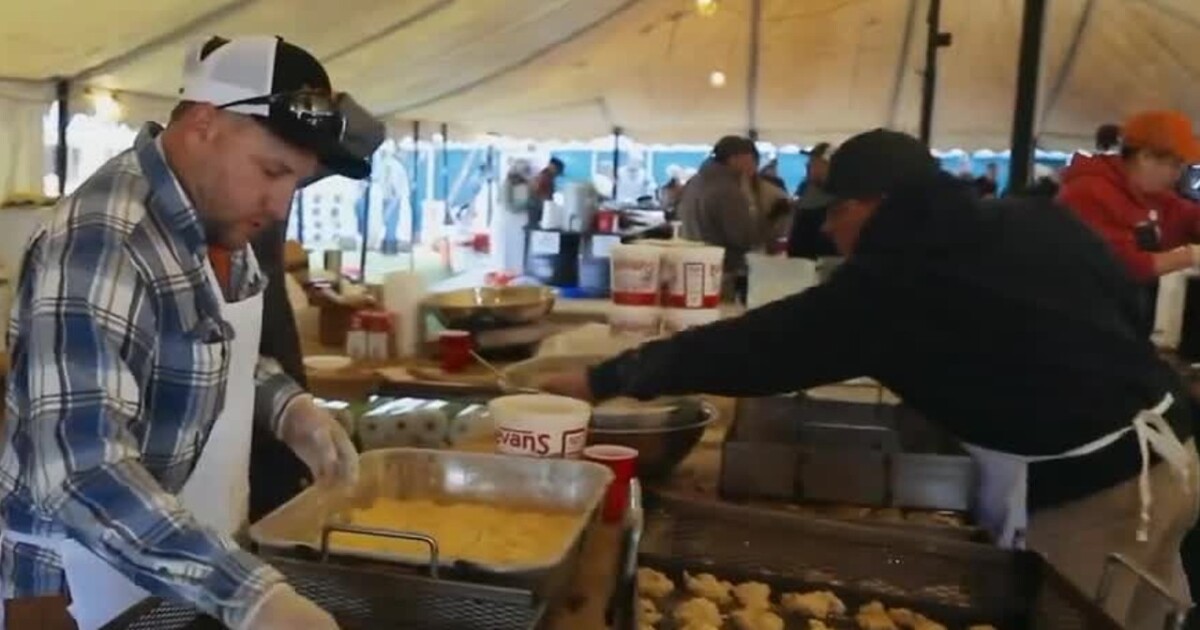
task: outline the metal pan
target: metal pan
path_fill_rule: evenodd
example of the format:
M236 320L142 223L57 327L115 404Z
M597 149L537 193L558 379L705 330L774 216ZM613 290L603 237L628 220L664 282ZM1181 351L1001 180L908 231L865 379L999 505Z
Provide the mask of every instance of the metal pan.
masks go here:
M367 452L360 456L360 482L351 492L313 486L250 527L250 537L264 552L309 557L319 551L334 558L360 559L430 569L437 566L458 568L480 576L508 576L507 584L535 584L566 564L573 563L584 535L613 475L602 465L576 461L526 458L394 447ZM394 532L389 530L368 532L385 536L415 538L425 541L434 552L405 555L331 546L323 548L322 541L332 529L348 526L348 510L367 505L379 497L472 503L569 513L575 516L575 526L552 561L534 560L497 564L438 552L435 532Z

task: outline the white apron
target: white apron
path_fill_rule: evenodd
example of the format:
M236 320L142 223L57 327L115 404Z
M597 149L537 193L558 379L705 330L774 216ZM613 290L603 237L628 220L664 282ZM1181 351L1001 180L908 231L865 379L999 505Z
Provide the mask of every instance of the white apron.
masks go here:
M184 507L203 525L230 536L241 529L248 519L249 499L249 468L254 402L254 373L259 354L263 301L262 292L236 303L226 303L210 264L205 266L209 281L220 302L220 316L231 325L235 336L231 343L224 407L214 424L195 467L177 496ZM72 601L68 609L80 630L96 630L150 595L89 550L70 538L55 539L4 531L4 536L13 541L56 549L61 557Z
M976 510L977 521L995 537L998 545L1005 548L1024 548L1028 520L1027 499L1028 465L1034 463L1074 458L1091 454L1111 445L1132 431L1136 435L1141 455L1142 467L1139 479L1140 509L1140 523L1136 536L1140 542L1148 539L1151 506L1150 471L1151 449L1185 481L1188 475L1186 450L1163 415L1174 401L1169 393L1155 408L1139 411L1128 426L1091 442L1060 454L1047 456L1022 456L967 444L963 445L975 459L980 471L979 493Z

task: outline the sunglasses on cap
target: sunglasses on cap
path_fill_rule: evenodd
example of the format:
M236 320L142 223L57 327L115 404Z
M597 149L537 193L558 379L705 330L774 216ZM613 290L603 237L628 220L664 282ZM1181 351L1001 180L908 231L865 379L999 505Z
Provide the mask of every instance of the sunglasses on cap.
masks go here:
M339 109L336 99L330 92L317 90L299 90L296 91L253 97L219 105L216 109L226 109L237 106L250 105L269 105L269 119L294 121L330 140L339 142L343 140L346 130L346 119Z

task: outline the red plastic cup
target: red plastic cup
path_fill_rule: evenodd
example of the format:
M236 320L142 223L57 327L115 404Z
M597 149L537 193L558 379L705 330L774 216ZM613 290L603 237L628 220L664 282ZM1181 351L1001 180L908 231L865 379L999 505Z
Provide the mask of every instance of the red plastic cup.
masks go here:
M582 453L585 460L605 465L614 473L614 478L607 490L602 511L603 522L614 523L622 521L628 507L631 483L636 471L638 450L626 446L607 444L597 444L585 448Z
M470 353L473 347L471 335L468 331L454 330L445 330L439 334L439 354L442 371L449 373L457 373L463 371L471 362L472 358Z

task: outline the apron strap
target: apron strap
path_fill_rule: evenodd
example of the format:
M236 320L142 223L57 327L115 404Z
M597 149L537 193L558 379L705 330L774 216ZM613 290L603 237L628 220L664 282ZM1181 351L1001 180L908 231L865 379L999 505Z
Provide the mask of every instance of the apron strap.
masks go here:
M1169 392L1160 403L1153 408L1139 412L1133 420L1133 428L1137 437L1142 463L1139 479L1140 521L1137 533L1137 541L1142 542L1148 541L1151 518L1152 494L1150 480L1150 469L1151 451L1163 459L1177 476L1185 481L1185 487L1189 475L1188 466L1188 453L1163 415L1175 401Z

